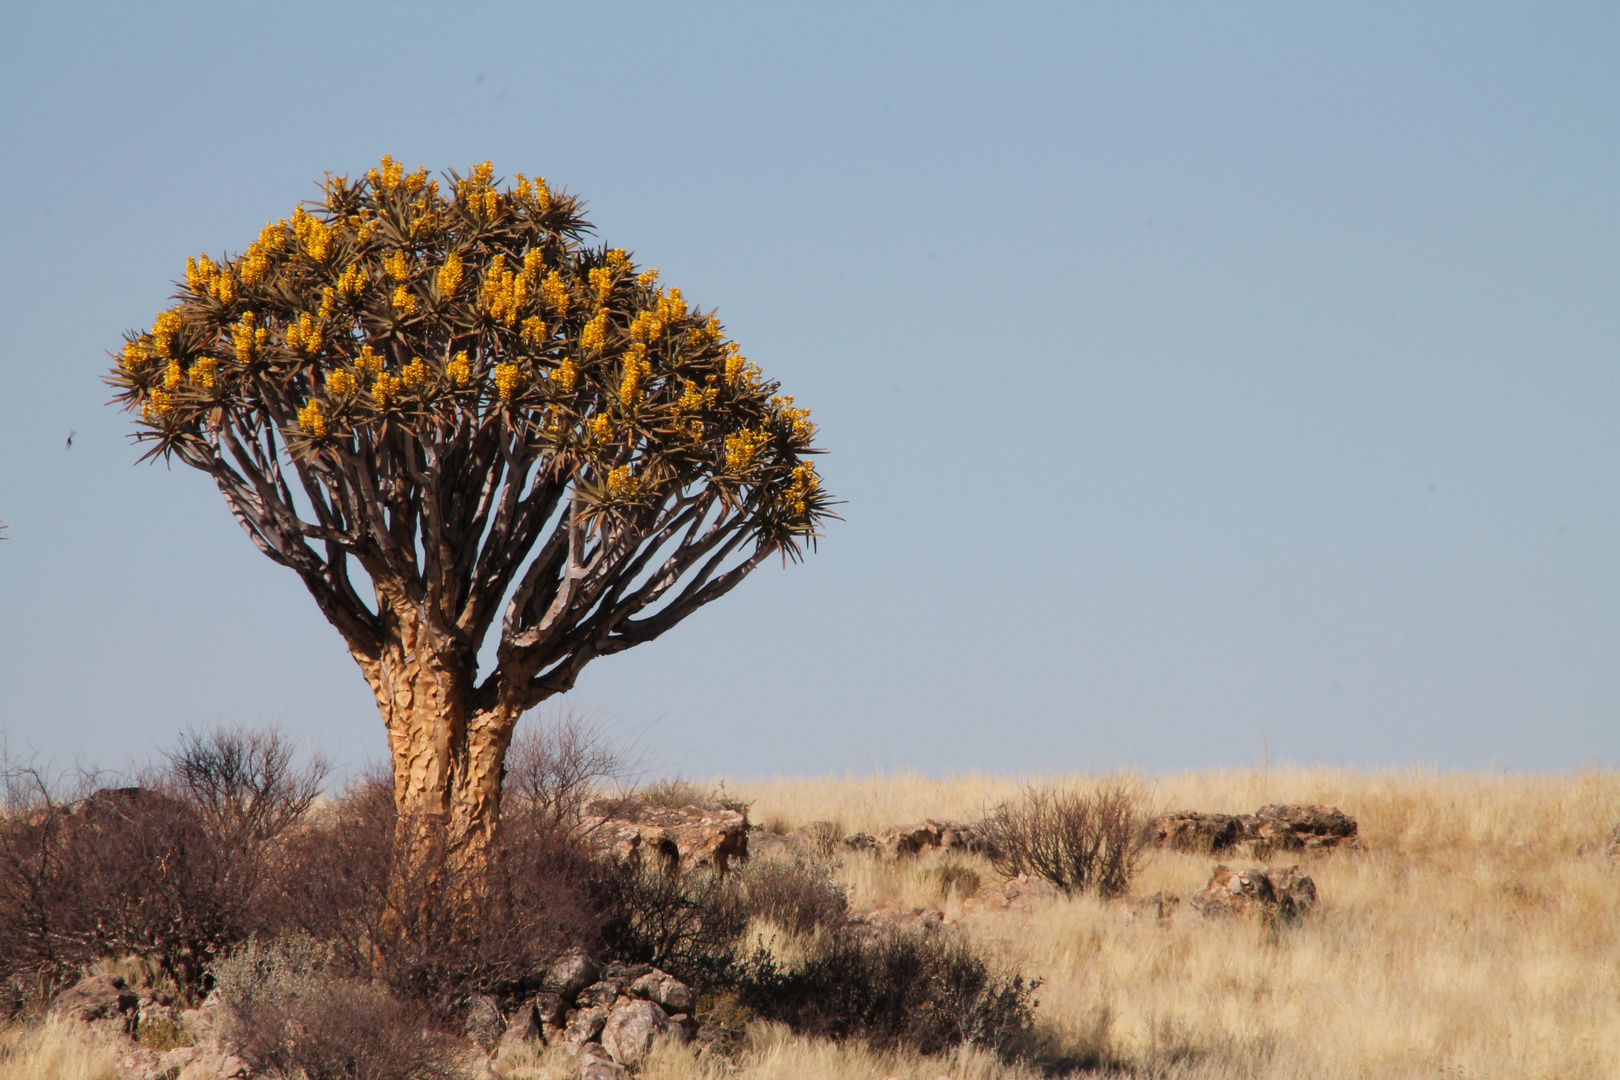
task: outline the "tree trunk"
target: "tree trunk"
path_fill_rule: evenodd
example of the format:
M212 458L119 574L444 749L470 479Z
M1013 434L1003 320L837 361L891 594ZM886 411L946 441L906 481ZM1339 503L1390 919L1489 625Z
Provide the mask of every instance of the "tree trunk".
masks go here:
M374 693L389 736L398 837L411 852L424 853L429 845L445 844L461 863L481 864L498 827L505 754L519 713L511 709L475 710L469 706L477 659L427 625L413 604L383 601L390 632L378 658L355 655Z

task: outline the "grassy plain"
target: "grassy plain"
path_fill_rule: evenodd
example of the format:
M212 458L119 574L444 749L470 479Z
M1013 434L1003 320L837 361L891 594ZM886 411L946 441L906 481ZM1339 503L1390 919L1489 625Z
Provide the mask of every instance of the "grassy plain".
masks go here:
M987 951L1041 980L1039 1021L1052 1047L1095 1062L1101 1073L1185 1080L1403 1080L1407 1078L1581 1080L1620 1076L1620 869L1604 853L1606 837L1620 820L1620 773L1599 771L1544 775L1286 767L1141 776L1152 808L1247 812L1273 802L1328 803L1359 819L1362 848L1299 857L1319 888L1320 903L1301 924L1273 932L1247 921L1208 921L1183 906L1167 925L1124 921L1119 907L1089 897L1047 898L1004 909L939 894L940 862L961 864L994 882L990 865L971 856L928 857L889 863L848 854L838 871L856 911L882 906L939 908ZM822 819L854 833L931 817L970 821L1018 790L1019 779L968 774L945 779L903 774L815 779L725 780L726 795L752 802L754 819L784 830ZM943 1061L798 1038L760 1024L734 1063L702 1062L673 1050L647 1070L651 1080L882 1080L1023 1080L1036 1074L970 1051ZM114 1057L61 1029L13 1032L10 1052L0 1056L0 1079L111 1080ZM1214 858L1156 851L1145 864L1132 892L1192 892L1208 880ZM575 1075L572 1061L555 1053L498 1063L507 1080L558 1080ZM1026 782L1085 782L1088 777L1025 777Z

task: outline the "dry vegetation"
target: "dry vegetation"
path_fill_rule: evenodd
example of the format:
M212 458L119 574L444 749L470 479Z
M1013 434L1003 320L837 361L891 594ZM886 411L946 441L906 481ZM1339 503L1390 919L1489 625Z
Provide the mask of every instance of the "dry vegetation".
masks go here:
M973 903L962 896L962 882L1000 880L987 860L958 854L885 862L869 855L844 854L836 873L853 911L885 906L942 908L982 952L1041 981L1038 1024L1049 1055L1087 1064L1085 1074L1220 1080L1242 1078L1574 1078L1615 1076L1620 1052L1620 871L1603 852L1607 835L1620 820L1620 773L1594 771L1555 775L1437 773L1429 770L1286 769L1173 773L1139 780L1152 808L1240 812L1273 802L1329 803L1360 819L1362 849L1300 856L1322 899L1300 924L1270 928L1241 920L1207 921L1184 905L1168 926L1124 922L1119 909L1090 893L1044 898L1011 910ZM783 830L824 819L852 833L929 817L974 821L1020 792L1020 780L971 774L943 780L901 773L889 776L725 782L725 796L751 803L753 819ZM941 1057L791 1035L784 1026L755 1021L735 1059L703 1058L671 1049L645 1072L655 1080L768 1080L824 1076L833 1080L1034 1078L1039 1073L968 1046ZM110 1080L114 1058L69 1031L48 1027L16 1030L0 1060L0 1080L21 1077ZM1144 862L1130 891L1188 893L1207 881L1214 858L1155 851ZM576 1069L566 1052L501 1058L497 1070L508 1080L562 1080ZM788 956L794 940L756 912L752 933ZM1092 777L1042 777L1023 780L1086 784Z
M1124 923L1117 911L1090 895L1042 901L1029 910L966 912L960 898L941 898L926 859L890 867L865 859L844 861L852 908L892 905L940 906L982 944L1043 981L1039 1016L1058 1041L1149 1073L1197 1077L1397 1078L1402 1077L1613 1077L1620 1061L1620 872L1603 853L1605 837L1620 819L1620 773L1592 771L1555 775L1441 773L1417 769L1287 769L1169 773L1147 781L1156 808L1246 812L1272 802L1329 803L1359 818L1363 850L1302 857L1323 898L1305 922L1273 935L1247 922L1209 922L1183 908L1168 927ZM729 792L753 803L754 817L788 827L826 818L853 832L926 817L971 820L1018 792L1018 780L971 774L944 780L902 775L727 783ZM1215 861L1210 858L1159 851L1145 863L1132 892L1188 892L1204 884ZM929 1080L948 1069L922 1062L892 1074ZM851 1061L848 1077L872 1076L868 1063Z

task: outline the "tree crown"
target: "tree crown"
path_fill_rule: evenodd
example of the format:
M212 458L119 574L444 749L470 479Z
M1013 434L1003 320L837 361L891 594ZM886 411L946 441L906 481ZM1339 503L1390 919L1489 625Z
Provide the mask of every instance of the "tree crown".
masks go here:
M129 334L108 379L153 455L179 459L212 475L244 528L264 553L296 570L359 658L378 652L389 603L411 604L444 642L475 652L504 598L500 669L485 684L529 702L567 687L586 660L648 639L731 587L770 552L797 559L832 511L813 464L815 425L725 335L716 315L700 311L617 248L590 245L581 200L522 175L502 189L488 162L440 182L386 158L362 178L328 177L321 198L268 225L239 256L187 258L185 282L148 330ZM351 561L373 579L377 601L363 602L349 580Z

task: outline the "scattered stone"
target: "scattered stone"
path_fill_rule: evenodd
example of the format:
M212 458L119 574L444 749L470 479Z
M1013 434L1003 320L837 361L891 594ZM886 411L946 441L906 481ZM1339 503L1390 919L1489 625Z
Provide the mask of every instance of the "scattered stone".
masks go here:
M604 1005L595 1005L570 1011L567 1016L564 1037L567 1042L577 1045L598 1040L609 1014L609 1008Z
M1254 857L1263 858L1277 850L1312 850L1355 846L1359 843L1357 821L1337 808L1323 805L1273 804L1262 807L1255 814L1237 815L1183 811L1160 816L1149 825L1147 835L1156 847L1201 854L1224 851L1246 843Z
M597 981L600 976L600 970L590 956L581 950L577 950L557 960L547 972L543 980L543 990L556 993L565 999L572 1000L579 991Z
M672 1023L668 1015L655 1003L645 1000L624 998L614 1005L601 1033L602 1045L616 1062L632 1068L642 1064L658 1044L670 1039L685 1040L685 1029Z
M580 991L575 998L576 1005L581 1008L599 1006L610 1007L626 987L625 982L618 980L605 980L596 982Z
M564 1021L569 1002L561 994L554 992L541 992L530 999L529 1005L537 1021L543 1026L560 1026Z
M160 1064L159 1055L153 1050L143 1047L137 1047L118 1061L114 1071L115 1080L167 1080L166 1073Z
M1116 902L1119 906L1123 921L1128 925L1150 918L1155 920L1162 928L1169 925L1175 913L1179 908L1181 901L1177 894L1160 891L1145 896L1124 898Z
M1251 915L1288 920L1304 916L1316 902L1317 894L1314 882L1296 867L1236 870L1218 864L1205 888L1188 896L1188 903L1207 917L1230 915Z
M599 800L592 804L583 826L596 845L622 861L636 862L654 858L671 871L709 866L724 874L732 860L748 859L748 819L742 812L724 807L687 806L677 809L653 805L635 800Z
M1027 909L1038 903L1055 900L1063 894L1058 887L1044 879L1020 873L1017 877L1001 882L982 885L978 891L963 903L964 910L971 914L980 912L988 908L1003 909Z
M139 997L120 976L107 974L88 976L59 994L50 1008L49 1014L86 1025L114 1036L129 1037L135 1035Z
M865 833L856 833L845 837L842 842L845 848L853 851L867 853L877 853L881 851L881 846L873 835Z
M853 917L844 926L845 931L856 936L870 937L886 931L895 931L927 933L944 929L944 913L936 909L892 909L880 908Z
M194 1047L179 1047L159 1055L159 1063L164 1071L163 1075L178 1080L244 1080L251 1075L246 1062L236 1056L221 1052L204 1050Z
M1228 849L1240 841L1244 834L1243 824L1236 815L1183 811L1160 816L1149 825L1149 832L1153 846L1192 853L1204 854Z
M579 1058L578 1080L628 1080L631 1074L627 1068L614 1062L606 1053L600 1044L590 1043L582 1047Z
M508 1055L525 1046L545 1042L543 1023L533 1002L520 1007L508 1021L505 1030L496 1047L495 1053L497 1057Z
M959 851L986 852L990 850L988 838L977 827L955 822L929 819L919 823L886 828L876 834L856 833L843 839L842 844L850 850L877 853L889 858L896 858L934 851Z
M491 995L474 995L469 1001L462 1035L470 1042L484 1049L491 1048L501 1041L506 1025L501 1013L497 999Z
M652 1001L670 1013L689 1013L695 1005L695 995L690 987L661 970L654 969L630 983L629 992L634 995Z

